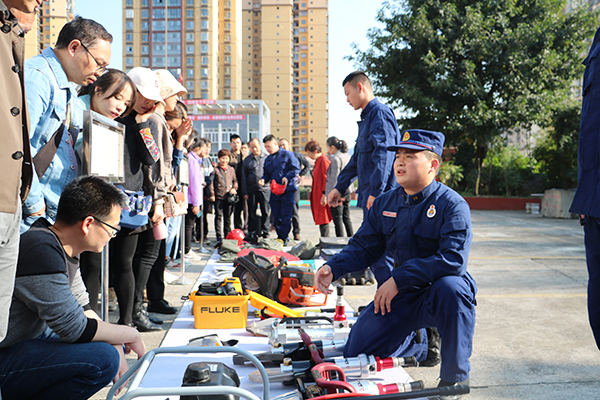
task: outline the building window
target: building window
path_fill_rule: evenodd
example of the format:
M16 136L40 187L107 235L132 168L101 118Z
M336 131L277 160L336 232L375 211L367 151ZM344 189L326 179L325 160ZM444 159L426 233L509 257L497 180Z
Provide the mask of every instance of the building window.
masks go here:
M142 42L148 42L149 36L148 34L142 34Z
M126 48L126 53L128 54L132 54L133 52L133 46L129 45L127 45Z
M190 78L194 76L194 70L192 69L187 69L187 77L191 77Z
M142 45L141 48L141 54L148 54L149 52L149 46L145 45Z
M201 76L203 77L207 77L208 75L208 70L207 68L203 68L201 71Z
M126 41L128 42L132 42L133 40L133 34L126 34Z
M149 4L149 1L147 0L142 0L141 4L143 5L141 6L146 6L146 8Z
M179 20L168 20L168 30L181 30L181 21Z
M168 63L169 67L180 67L181 65L181 57L178 57L180 56L175 57L172 56L167 58Z
M148 18L149 16L149 10L141 10L141 17L144 18Z
M201 9L201 16L208 17L208 9Z
M149 25L148 21L143 21L141 24L141 29L143 30L147 30L149 29Z
M202 44L201 47L201 53L208 53L208 48L209 48L207 44Z
M186 45L186 54L194 54L195 52L195 46L193 45Z
M152 14L154 19L164 19L165 17L165 9L163 8L154 8Z
M186 33L186 41L194 41L194 33Z
M201 88L204 89L208 89L208 82L206 81L201 81Z
M208 99L208 93L202 93L201 96L202 99Z
M227 63L231 63L231 56L225 56L224 58L224 62Z
M208 32L201 32L201 40L203 41L207 41L209 40L209 36Z
M165 0L153 0L152 2L153 6L163 6L163 8L165 4Z
M186 16L189 18L193 18L194 16L194 11L193 9L190 9L186 10Z
M167 37L169 42L180 42L181 40L181 32L168 32L168 36Z
M133 30L133 21L126 21L126 30Z
M202 21L201 22L201 29L208 29L209 27L209 22L208 20L204 20Z
M194 3L194 0L187 0L187 5L192 5L193 7Z
M171 6L180 6L181 4L181 0L168 0L168 5Z
M142 58L141 59L141 65L144 67L148 67L150 63L149 64L149 59L148 57L144 57Z
M224 91L224 95L227 99L227 97L231 97L231 90L229 89L225 89Z
M187 81L186 84L186 88L189 89L194 89L194 81Z
M186 64L189 66L193 66L194 64L194 58L192 57L187 57L186 60Z
M225 51L227 52L231 52L231 45L226 45L225 47Z
M126 6L133 6L133 0L126 0Z
M167 52L168 50L168 54L172 54L177 55L181 53L181 45L179 44L169 44L168 47Z
M186 29L191 30L195 29L194 28L194 21L187 21L186 24Z
M152 58L152 63L153 67L164 67L165 65L165 57L156 57L156 56Z
M168 18L180 18L181 16L180 9L168 9Z
M203 56L201 59L201 64L207 65L209 63L208 58L209 57Z
M204 5L208 5L208 0L201 0L201 4Z
M229 78L225 78L224 81L225 86L230 86L231 84L231 79Z
M153 33L152 38L153 36L153 42L160 43L164 43L165 41L165 34L163 33Z
M164 31L165 29L165 21L163 20L153 20L152 23L152 29L161 31L160 30Z
M126 65L128 66L132 66L133 64L133 57L126 57Z

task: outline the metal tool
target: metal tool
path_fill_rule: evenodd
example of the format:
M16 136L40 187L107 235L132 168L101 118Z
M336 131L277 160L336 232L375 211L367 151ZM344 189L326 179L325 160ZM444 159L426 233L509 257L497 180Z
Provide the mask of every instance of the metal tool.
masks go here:
M307 345L302 342L293 342L295 343L280 344L269 352L260 353L254 355L264 364L269 363L280 364L287 358L293 361L310 360L311 356L310 350ZM341 340L322 341L320 340L314 341L315 346L322 352L330 356L331 357L341 355L347 339L339 339ZM241 365L247 362L247 358L234 355L233 358L234 365Z

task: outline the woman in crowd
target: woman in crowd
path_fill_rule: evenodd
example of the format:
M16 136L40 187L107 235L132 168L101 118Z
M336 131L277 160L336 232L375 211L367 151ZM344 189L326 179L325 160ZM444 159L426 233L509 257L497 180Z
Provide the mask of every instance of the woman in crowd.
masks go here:
M314 140L310 140L305 146L305 150L309 158L316 162L312 172L312 176L313 180L310 199L311 210L316 225L319 225L321 237L329 237L329 223L332 219L331 211L327 204L323 205L321 201L322 197L325 193L327 170L330 164L329 159L322 152L320 144Z
M192 252L191 247L192 231L197 218L203 205L204 187L204 174L202 162L202 155L206 146L206 142L200 138L196 138L189 148L188 156L189 174L188 199L188 211L185 217L185 239L184 250L186 254Z
M223 238L227 236L231 229L231 216L233 209L233 205L228 200L228 194L236 195L238 187L235 170L229 164L231 153L228 149L221 149L218 153L219 164L215 167L214 179L211 188L211 195L210 199L214 204L215 214L214 221L217 243L221 242ZM224 220L223 229L222 225Z
M192 120L187 120L187 112L182 103L178 101L173 111L165 111L165 119L168 126L171 131L171 138L176 149L177 147L176 141L183 137L182 135L191 129ZM166 222L168 233L166 241L166 261L168 266L170 261L172 266L175 264L171 262L172 259L177 258L179 243L179 236L178 234L181 228L181 224L183 220L183 216L179 216L172 218L168 218ZM181 162L174 162L178 165ZM184 153L186 152L183 146Z
M208 239L208 234L209 228L207 215L212 214L213 204L210 200L212 183L214 179L215 170L210 159L210 154L212 143L209 139L205 138L199 138L204 144L201 151L200 156L202 163L202 169L204 176L203 195L202 216L196 220L195 235L198 242L202 241L202 245L210 245L210 241Z
M347 153L348 147L345 141L339 140L336 136L327 138L327 145L331 163L327 171L327 178L325 194L322 197L321 204L327 204L327 197L330 191L336 186L338 176L342 169L347 165L350 160L351 156ZM350 199L350 195L354 190L354 186L350 185L346 193L342 193L341 203L336 207L331 207L331 213L333 220L337 237L343 237L345 227L347 237L353 236L353 229L350 217L349 205Z
M125 180L121 187L130 193L143 193L144 176L142 166L150 166L160 160L160 152L151 132L149 118L154 112L156 104L163 102L160 93L160 82L157 75L150 69L139 67L131 70L128 75L136 86L136 99L131 113L116 120L125 125L124 170ZM109 263L115 291L118 299L120 316L117 323L132 326L133 305L135 281L133 270L133 261L138 243L139 233L147 229L147 225L124 227L123 223L124 219L122 214L120 231L111 241L109 249ZM144 327L138 328L143 331Z
M82 109L94 111L110 119L114 119L122 115L135 104L137 90L135 84L124 72L114 69L107 69L93 84L83 87L79 91L78 99ZM90 306L96 313L100 314L98 299L101 282L101 253L83 252L80 256L80 271L90 297ZM80 161L82 160L81 149L83 142L83 135L79 135L76 146L76 151Z
M173 144L169 127L165 118L165 113L175 110L177 99L188 91L179 83L168 70L158 70L154 72L159 78L160 95L163 103L158 103L148 121L150 125L150 131L158 147L159 153L159 160L152 165L144 167L144 190L146 195L152 195L153 204L149 228L156 227L164 223L165 217L164 202L168 191L176 184L175 171L183 156L183 142L188 138L182 133ZM153 282L158 285L148 289L148 310L143 307L143 292L149 282L150 274L153 268L163 271L166 265L165 256L165 247L160 248L164 242L164 238L154 238L154 229L148 229L140 234L137 251L133 266L135 277L135 284L133 306L133 323L141 330L158 330L163 329L155 322L162 323L157 317L154 322L149 318L147 311L165 314L174 314L178 310L168 304L161 292L161 284L164 292L164 282ZM160 264L155 266L157 259Z

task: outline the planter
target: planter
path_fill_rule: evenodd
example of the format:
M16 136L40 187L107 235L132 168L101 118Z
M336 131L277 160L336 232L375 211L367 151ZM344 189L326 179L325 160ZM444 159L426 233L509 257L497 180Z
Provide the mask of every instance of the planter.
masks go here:
M526 211L527 203L541 204L542 200L540 197L464 197L472 210L517 210Z

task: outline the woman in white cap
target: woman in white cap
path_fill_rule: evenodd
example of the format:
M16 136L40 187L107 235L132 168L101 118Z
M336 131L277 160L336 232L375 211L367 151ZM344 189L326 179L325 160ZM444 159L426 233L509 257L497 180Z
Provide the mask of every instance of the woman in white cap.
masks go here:
M135 104L137 89L132 80L122 71L115 69L107 69L94 83L81 88L78 93L78 99L82 109L94 111L110 119L115 119L123 114ZM101 283L102 253L84 252L80 256L80 267L81 275L90 297L90 307L99 314L98 299ZM76 155L81 158L80 150L83 144L83 135L79 135L76 146Z
M160 160L160 152L151 132L151 125L149 119L155 110L156 104L163 102L160 93L160 82L157 75L150 69L139 67L131 70L128 75L137 87L136 99L131 112L126 116L116 119L126 126L124 154L125 180L122 186L126 191L137 192L143 192L144 178L142 165L150 166ZM122 227L116 237L111 240L110 251L110 267L113 284L119 304L120 317L118 323L132 326L133 305L135 282L133 270L133 261L138 243L139 233L147 229L147 224L137 227ZM136 326L140 331L159 330L163 328L150 322L146 313L142 319L144 323Z
M171 138L171 130L165 118L165 112L173 111L180 96L188 92L175 78L168 70L155 70L160 82L160 95L163 102L156 105L156 109L148 120L152 134L160 150L160 158L158 162L144 168L146 194L152 194L154 207L151 221L154 226L163 224L165 217L163 203L168 191L176 184L175 171L183 156L183 143L188 137L191 126L191 121L187 121L176 130L177 135L174 143ZM166 265L165 256L165 239L156 240L152 231L148 230L140 234L137 256L134 261L135 287L134 294L133 323L139 327L148 321L143 315L148 315L143 306L143 292L146 286L153 267L160 272L153 275L161 282L152 281L152 285L148 287L148 311L164 314L175 314L178 310L169 304L163 297L164 292L162 280L163 271Z

